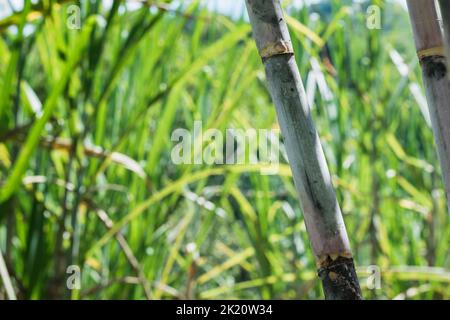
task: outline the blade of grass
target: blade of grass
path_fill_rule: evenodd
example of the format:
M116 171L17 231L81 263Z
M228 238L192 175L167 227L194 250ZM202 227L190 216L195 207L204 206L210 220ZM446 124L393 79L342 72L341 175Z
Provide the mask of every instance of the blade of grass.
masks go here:
M68 60L60 80L46 101L44 106L42 115L33 126L27 138L9 177L0 192L0 203L5 201L16 191L27 168L30 158L38 144L41 135L46 123L50 118L57 105L58 99L65 89L70 78L81 58L87 45L89 35L92 28L97 21L97 17L92 17L87 23L82 33L80 34L74 50Z
M17 300L17 297L16 297L14 288L13 288L11 279L4 260L2 253L0 249L0 273L1 279L6 290L7 295L9 300Z

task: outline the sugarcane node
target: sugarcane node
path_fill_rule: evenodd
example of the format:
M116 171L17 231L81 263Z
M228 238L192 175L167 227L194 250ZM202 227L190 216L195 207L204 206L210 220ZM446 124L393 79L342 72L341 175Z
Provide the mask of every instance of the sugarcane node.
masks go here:
M443 56L428 56L421 59L421 65L422 63L424 73L430 78L433 78L437 80L441 80L443 78L447 76L447 69L446 58Z
M420 60L421 60L427 57L439 56L444 57L445 55L445 51L443 46L438 46L440 47L435 47L422 50L418 51L417 54Z
M353 259L339 255L334 261L331 256L328 256L326 262L322 267L318 269L318 275L322 281L324 293L327 300L363 300L356 273Z
M294 54L294 53L291 42L283 40L279 40L279 41L273 43L269 43L260 51L260 55L263 60L266 60L271 57L279 55L290 54Z
M324 255L318 256L316 259L317 268L319 269L328 267L331 264L335 261L337 261L339 258L352 259L353 257L351 252L342 252L340 253L332 253Z

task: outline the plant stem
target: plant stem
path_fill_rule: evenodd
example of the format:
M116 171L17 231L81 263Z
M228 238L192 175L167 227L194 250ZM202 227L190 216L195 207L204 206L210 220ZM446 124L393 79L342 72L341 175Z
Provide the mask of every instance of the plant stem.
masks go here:
M293 51L289 33L279 1L275 0L246 0L247 9L249 14L257 46L264 63L270 92L275 105L282 133L285 139L288 156L293 175L294 181L304 214L304 218L318 267L318 273L321 278L326 299L332 300L353 299L362 299L359 283L356 274L349 243L343 219L321 145L319 137L311 117L310 110Z
M407 0L418 55L421 63L423 76L433 129L445 185L449 213L450 211L450 204L448 201L450 198L450 125L450 110L449 106L450 96L450 84L447 78L447 66L444 51L444 44L443 37L438 19L437 9L434 1L430 0Z
M446 0L439 0L444 29L445 39L446 41L447 55L449 66L450 64L450 1Z

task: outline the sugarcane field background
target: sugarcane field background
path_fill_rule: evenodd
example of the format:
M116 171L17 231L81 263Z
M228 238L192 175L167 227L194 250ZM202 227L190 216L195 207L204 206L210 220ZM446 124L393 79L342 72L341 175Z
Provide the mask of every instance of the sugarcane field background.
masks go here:
M324 299L318 257L311 247L313 225L305 225L305 203L296 191L316 181L298 181L287 155L294 148L286 146L286 132L300 132L300 127L281 128L277 116L277 99L272 99L274 86L285 83L287 78L272 79L265 52L257 49L258 22L248 17L256 0L240 1L192 0L187 1L63 0L0 0L0 299ZM450 37L448 3L429 0L407 1L282 1L281 5L292 42L292 48L304 88L301 101L320 138L317 148L302 148L301 167L311 155L324 155L342 216L363 299L450 299L450 219L446 196L447 150L450 85L445 52ZM426 12L415 7L423 4L439 17L437 48L419 47L430 38L419 38ZM441 71L427 69L427 56L438 55ZM319 204L321 195L305 193Z

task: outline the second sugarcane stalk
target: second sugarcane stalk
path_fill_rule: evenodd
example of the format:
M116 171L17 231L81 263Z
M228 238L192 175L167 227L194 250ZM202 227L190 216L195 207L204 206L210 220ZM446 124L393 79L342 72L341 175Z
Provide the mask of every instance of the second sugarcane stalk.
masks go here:
M450 83L447 77L448 69L445 54L443 34L441 28L438 17L437 8L434 0L407 0L416 45L417 53L421 64L423 76L432 124L443 176L449 213L450 211ZM449 8L447 3L444 8Z
M265 67L270 92L275 105L279 122L285 141L288 156L293 175L294 181L304 214L306 226L317 263L319 277L321 278L326 299L335 300L351 300L362 299L359 283L357 277L347 234L340 208L336 196L319 137L313 122L306 96L294 55L289 32L283 14L280 2L276 0L245 0L257 46Z
M439 0L443 23L445 35L447 51L446 50L447 56L448 65L450 65L450 1L448 0Z

